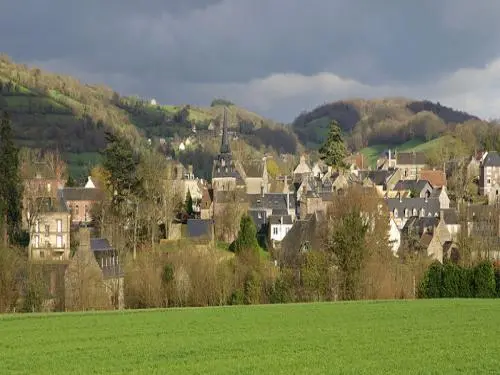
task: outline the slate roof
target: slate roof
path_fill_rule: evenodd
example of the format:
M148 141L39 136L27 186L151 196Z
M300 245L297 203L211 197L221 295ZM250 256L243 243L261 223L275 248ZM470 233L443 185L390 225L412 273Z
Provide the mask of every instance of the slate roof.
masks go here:
M396 156L396 161L398 165L425 165L427 160L426 155L425 153L421 152L398 152Z
M61 190L58 190L56 197L44 197L38 198L40 203L40 211L44 213L70 212L64 199L63 200Z
M261 208L274 210L275 209L283 209L285 210L290 209L294 209L296 205L295 201L296 199L294 193L289 193L289 205L288 209L286 204L287 200L287 193L266 193L264 194L249 194L247 195L250 206L253 209Z
M428 181L424 180L400 180L395 185L393 190L397 191L410 190L414 190L418 192L420 194L424 188L425 189L428 185L432 190L432 186Z
M187 219L187 233L189 238L207 238L205 237L212 238L212 229L213 221L210 219Z
M243 163L242 164L243 168L247 177L252 178L262 178L266 167L266 165L265 161L261 160L255 160Z
M247 201L246 194L244 191L236 190L224 190L220 191L217 191L213 192L213 201L216 203L246 203Z
M424 234L424 229L429 228L434 228L439 224L440 218L436 217L412 217L407 220L404 226L402 232L406 233L413 232L421 236Z
M485 158L484 157L483 165L486 166L496 167L500 167L500 155L499 153L495 151L490 151L492 152L488 152Z
M420 179L429 181L430 184L434 187L440 187L445 186L447 185L446 176L445 172L444 172L440 170L420 170Z
M95 188L73 187L62 188L62 196L65 201L98 201L104 199L104 193L99 189Z
M413 209L417 210L419 216L422 208L423 208L426 216L440 214L440 203L438 198L401 198L403 199L395 198L387 198L386 201L388 208L391 212L394 212L394 208L398 210L398 217L403 217L405 208L410 211L410 216L412 215Z
M291 225L293 224L292 217L289 215L274 215L274 214L269 217L269 223L272 224L276 225L277 224Z
M248 210L248 214L252 219L256 227L258 233L259 232L267 225L268 220L267 215L267 211L265 210Z
M360 176L362 180L366 178L370 179L374 184L380 186L385 185L386 181L394 174L394 170L375 170L373 171L362 171L360 172Z
M113 251L114 249L109 243L107 239L101 238L91 238L90 241L90 246L92 251L94 252Z
M212 178L219 178L230 177L242 181L243 177L240 173L236 164L238 164L232 158L231 154L219 154L217 158L214 160L212 172Z

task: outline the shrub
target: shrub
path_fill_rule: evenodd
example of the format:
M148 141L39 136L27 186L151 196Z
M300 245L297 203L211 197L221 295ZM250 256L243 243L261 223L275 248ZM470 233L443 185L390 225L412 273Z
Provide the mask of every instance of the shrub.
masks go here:
M262 286L261 276L257 271L251 270L249 273L245 281L244 290L244 300L245 304L256 304L260 303L260 299Z
M477 298L491 298L495 297L496 291L495 279L495 275L493 265L490 261L485 261L478 264L474 269L474 296Z
M443 276L443 265L437 261L434 261L431 265L425 274L421 283L419 287L419 292L418 294L419 298L441 298L441 288Z
M440 293L441 297L446 298L455 298L459 297L460 293L460 289L462 281L462 269L456 265L448 261L442 268L442 285Z
M463 267L465 268L461 268L460 277L460 284L458 297L462 298L474 298L474 270L471 268L467 268Z

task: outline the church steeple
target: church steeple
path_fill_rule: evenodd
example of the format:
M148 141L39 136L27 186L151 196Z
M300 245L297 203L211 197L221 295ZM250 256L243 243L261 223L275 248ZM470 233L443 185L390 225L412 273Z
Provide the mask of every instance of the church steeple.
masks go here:
M223 154L227 154L231 153L229 140L228 137L228 124L227 111L227 107L224 107L223 119L222 140L220 149L220 153Z

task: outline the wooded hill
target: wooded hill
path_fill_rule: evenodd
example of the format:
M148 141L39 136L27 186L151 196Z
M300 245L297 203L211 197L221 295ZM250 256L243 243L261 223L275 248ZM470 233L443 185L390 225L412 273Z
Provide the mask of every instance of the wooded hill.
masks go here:
M418 101L402 98L385 98L387 99L366 100L358 99L339 101L319 106L311 111L300 114L293 122L293 128L298 137L306 146L315 147L322 143L331 120L337 120L346 135L346 140L352 150L358 150L368 146L380 144L388 144L399 145L413 139L419 139L425 142L453 129L458 124L473 120L480 120L476 116L428 101Z
M121 134L135 144L142 142L147 138L183 139L192 133L193 124L201 133L211 125L217 129L222 117L223 105L232 104L215 100L210 107L153 105L148 101L133 97L123 97L108 87L101 85L90 85L82 83L73 77L46 72L40 69L14 63L7 55L1 55L0 60L0 110L7 110L11 115L15 138L20 146L39 148L58 148L71 164L96 162L97 152L105 146L105 130ZM289 128L234 105L229 105L230 126L240 134L240 139L251 148L256 150L295 153L299 146L296 136Z

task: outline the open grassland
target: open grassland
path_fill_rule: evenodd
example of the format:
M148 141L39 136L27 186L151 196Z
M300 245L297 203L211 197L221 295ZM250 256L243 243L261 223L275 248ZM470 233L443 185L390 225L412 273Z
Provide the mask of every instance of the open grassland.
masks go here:
M500 300L420 300L416 301L368 302L251 306L212 308L195 308L126 312L37 315L13 315L0 317L0 366L2 374L40 374L143 373L200 374L204 373L305 374L323 373L378 374L498 373L500 366Z

